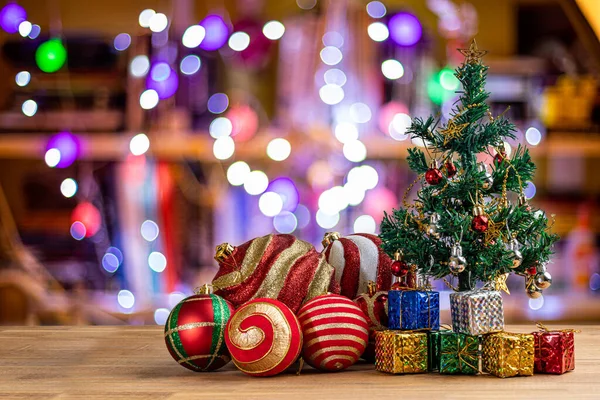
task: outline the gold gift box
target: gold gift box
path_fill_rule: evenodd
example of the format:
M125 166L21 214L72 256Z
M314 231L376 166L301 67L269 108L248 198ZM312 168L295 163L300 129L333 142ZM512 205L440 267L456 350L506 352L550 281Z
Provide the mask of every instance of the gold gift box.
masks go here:
M427 334L424 332L396 331L387 330L377 332L375 343L375 354L376 358L375 363L376 370L394 374L422 373L427 372L428 361L427 360Z
M499 332L486 335L483 342L483 370L501 378L516 376L528 376L533 375L534 369L534 338L532 334L520 334L505 332Z

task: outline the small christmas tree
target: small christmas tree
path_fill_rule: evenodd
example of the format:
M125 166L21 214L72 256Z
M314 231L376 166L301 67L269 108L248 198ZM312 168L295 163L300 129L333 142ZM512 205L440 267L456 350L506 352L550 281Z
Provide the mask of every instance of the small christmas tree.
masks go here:
M527 149L520 145L507 157L504 139L514 139L515 126L503 115L493 117L486 102L490 94L485 91L487 67L480 62L485 52L478 49L474 39L469 48L459 50L465 57L464 63L456 69L455 75L464 88L445 125L431 116L426 120L415 118L408 132L425 143L425 152L418 148L409 149L407 160L410 168L418 174L416 182L424 182L413 205L405 200L413 184L408 187L403 200L404 207L385 215L381 225L382 248L390 255L399 253L403 263L415 265L420 274L437 279L451 274L458 276L458 291L473 289L477 281L494 282L504 288L508 272L526 276L526 291L531 298L539 297L541 290L550 286L552 278L545 269L558 235L548 233L548 219L543 212L530 206L523 192L525 183L532 179L535 168ZM478 155L483 153L492 156L494 160L489 167L478 161Z

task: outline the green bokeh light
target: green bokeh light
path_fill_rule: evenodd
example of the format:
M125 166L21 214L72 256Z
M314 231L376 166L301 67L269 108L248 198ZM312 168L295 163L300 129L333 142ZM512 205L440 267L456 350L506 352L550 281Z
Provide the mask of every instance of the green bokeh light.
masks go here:
M445 101L451 98L455 95L455 91L459 89L460 83L454 75L453 69L445 68L430 76L427 82L427 93L431 101L436 104L441 105Z
M50 39L40 45L36 51L35 57L37 65L43 72L52 73L57 71L65 64L67 56L66 50L60 39Z
M441 85L445 90L452 91L456 91L459 87L460 83L458 79L454 75L454 71L448 68L445 68L440 71L439 76L439 81Z

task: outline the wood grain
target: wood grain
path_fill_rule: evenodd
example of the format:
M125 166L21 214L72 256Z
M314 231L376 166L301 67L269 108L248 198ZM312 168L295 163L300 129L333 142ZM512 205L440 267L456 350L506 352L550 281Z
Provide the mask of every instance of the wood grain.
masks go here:
M178 366L168 353L164 344L161 327L0 327L0 398L105 399L119 398L138 399L186 399L190 398L232 399L325 399L332 398L355 399L390 398L471 399L511 399L516 398L563 399L600 398L600 326L582 326L582 333L576 335L576 371L559 376L541 375L503 379L490 376L451 376L434 373L418 375L388 375L375 371L372 365L361 364L341 373L323 373L306 366L300 376L296 376L294 370L273 378L257 378L249 377L236 370L232 363L219 371L211 373L195 373ZM533 326L519 326L508 329L517 332L532 331Z

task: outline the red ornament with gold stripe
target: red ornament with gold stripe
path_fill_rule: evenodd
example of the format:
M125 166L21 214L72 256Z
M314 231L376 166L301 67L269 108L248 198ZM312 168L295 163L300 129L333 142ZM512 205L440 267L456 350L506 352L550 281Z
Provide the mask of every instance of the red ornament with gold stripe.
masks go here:
M230 353L236 367L246 374L253 376L273 376L283 372L297 360L302 349L303 337L301 328L295 315L286 305L275 299L262 298L253 300L245 304L236 310L226 327L225 340Z
M222 367L231 360L225 344L224 334L226 325L234 309L230 303L215 294L210 294L206 284L201 293L189 297L183 300L174 307L169 316L166 323L164 336L168 351L177 362L184 367L197 372L213 371Z
M340 294L352 299L363 293L368 293L368 281L374 281L378 291L389 291L392 283L392 274L391 270L392 260L381 248L381 240L378 236L370 234L356 234L342 237L336 232L327 232L322 242L326 259L335 269L335 281L340 285Z
M302 356L305 362L317 369L325 371L338 371L348 368L356 362L366 349L368 338L368 325L366 316L358 306L346 297L334 294L327 294L315 298L305 304L297 314L299 319L304 337L304 343L302 351Z
M330 287L334 270L326 261L324 256L318 253L312 244L298 239L292 235L282 234L272 234L251 240L237 247L225 243L218 246L215 258L219 264L219 269L212 283L216 293L238 307L251 300L258 298L270 298L280 300L295 313L303 303L327 291L340 291L334 285Z
M369 282L369 291L357 297L354 301L364 313L367 318L369 329L369 339L367 347L362 356L362 358L368 361L375 361L375 353L374 349L375 343L375 335L377 331L383 330L387 329L388 321L387 304L388 292L382 291L376 292L376 287L374 282Z

